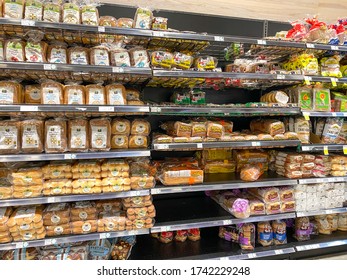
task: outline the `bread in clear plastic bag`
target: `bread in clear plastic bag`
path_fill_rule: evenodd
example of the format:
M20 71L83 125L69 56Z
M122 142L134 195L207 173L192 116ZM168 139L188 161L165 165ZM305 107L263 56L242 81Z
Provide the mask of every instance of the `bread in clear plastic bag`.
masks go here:
M316 220L318 224L318 228L319 234L324 234L328 235L332 234L332 229L329 223L326 215L321 215L319 216L315 216L315 220Z
M21 19L23 18L23 16L25 0L5 0L3 3L3 14L4 18Z
M13 121L10 120L6 121L0 121L0 154L16 154L20 152L21 143L20 140L21 140L20 135L20 122L18 121Z
M40 256L40 260L56 260L60 261L69 260L75 261L73 260L87 260L88 258L87 246L70 246L65 248L64 247L60 248L47 248L47 247L43 249Z
M47 43L43 42L41 42L27 41L26 45L25 46L25 60L29 62L38 62L42 63L47 61L46 58L47 47L48 47Z
M116 27L117 25L117 19L111 16L101 16L99 19L99 26L105 26Z
M110 105L125 105L127 104L126 95L126 90L124 86L120 84L110 84L105 87L106 96L107 104Z
M102 46L97 46L90 49L90 64L93 65L109 66L110 65L109 48L101 45Z
M46 236L50 237L55 236L65 235L69 235L72 233L71 228L70 222L66 224L55 225L49 226L45 226L46 234Z
M110 57L111 65L119 67L131 67L130 55L128 50L121 48L117 48L110 51Z
M4 48L4 53L5 53L4 57L6 61L21 62L25 61L25 42L19 39L13 38L14 39L9 39L5 41Z
M126 215L128 219L132 221L138 219L150 218L154 218L156 215L156 213L154 205L151 205L147 207L133 207L135 208L130 207L126 209Z
M8 227L13 227L20 226L33 223L38 223L42 221L42 217L43 209L41 206L23 206L16 208L12 214L11 215L7 222Z
M96 5L85 5L81 6L81 23L85 25L88 25L97 26L99 22L99 13L97 8Z
M62 5L62 21L63 23L74 24L80 24L81 22L80 8L77 4L71 3L66 3Z
M107 239L98 239L96 240L90 241L88 244L88 260L108 260L110 259L110 255L113 248L113 246L109 240Z
M73 105L81 105L85 104L85 89L83 85L65 85L64 90L64 104Z
M311 240L310 239L311 230L310 227L310 222L308 217L301 217L295 219L295 229L294 238L295 238L299 241Z
M34 0L26 0L25 3L24 19L32 20L37 21L42 21L43 15L43 3L42 1Z
M196 68L200 71L212 70L216 68L217 67L218 61L215 57L209 56L203 56L196 58L194 62L195 68Z
M121 199L111 199L109 200L104 200L96 201L96 203L97 211L100 212L119 211L123 208L122 207Z
M128 149L129 147L129 137L126 135L112 135L111 142L111 149Z
M241 170L240 175L240 179L244 181L255 181L259 179L259 178L263 173L259 165L251 164L247 165L245 165Z
M120 118L116 118L112 120L111 129L111 133L113 134L120 135L124 135L129 136L130 134L131 127L131 123L129 120Z
M255 246L255 236L256 230L254 224L250 223L245 223L238 226L239 230L239 244L242 250L254 250Z
M139 196L123 198L122 201L124 208L135 207L147 207L152 205L152 196L148 195L144 196Z
M257 225L258 239L258 243L265 247L265 246L269 246L273 245L274 242L273 237L273 230L271 225L270 222L259 222Z
M43 195L47 196L54 195L67 195L72 193L72 181L68 179L50 179L52 180L48 180L44 181L43 186Z
M39 252L38 248L32 247L28 248L16 249L13 250L5 251L2 257L2 260L39 260L40 254L40 250Z
M130 134L133 135L138 135L149 136L151 129L150 123L146 120L142 119L136 119L132 121L131 126Z
M69 64L80 65L89 65L89 49L88 49L84 47L77 46L75 47L70 47L68 50L68 62Z
M25 86L24 99L24 103L27 104L41 104L42 102L41 90L41 86L39 85L33 84L35 85L29 85Z
M72 194L86 194L101 193L102 191L102 187L101 180L99 179L77 179L79 180L74 180L72 184Z
M42 171L40 167L31 167L27 168L23 168L17 169L12 170L11 174L10 175L11 181L14 186L24 186L22 187L33 185L42 185L43 181L43 175Z
M50 204L44 209L43 214L43 222L44 226L53 226L62 224L66 224L70 222L70 213L71 207L70 209L70 204L66 203L56 203L54 204Z
M89 135L88 131L89 127L88 121L85 119L76 119L72 120L68 120L68 145L69 151L74 152L84 152L88 151L89 145Z
M223 125L220 124L215 122L208 121L207 124L207 137L216 138L221 138L224 134L225 130L223 126Z
M168 28L168 20L167 18L159 17L153 17L152 24L152 30L167 30Z
M130 184L130 180L129 178L115 177L110 177L108 178L104 178L102 181L102 188L104 193L109 192L128 191L132 190L131 189Z
M131 61L131 65L134 67L143 68L147 67L150 67L150 62L148 54L146 50L140 47L136 47L129 50Z
M151 10L146 8L137 8L135 15L133 28L147 29L151 29L152 25L153 14Z
M57 105L63 104L63 96L64 86L61 84L57 82L53 81L47 81L42 83L41 84L41 88L42 104Z
M59 3L55 3L53 0L52 2L48 2L44 3L43 14L43 21L50 22L60 22L61 20L61 6Z
M165 51L160 51L160 50L158 51L153 51L151 54L151 65L155 67L166 68L170 69L172 67L173 61L173 54L169 52Z
M147 148L149 143L149 140L147 136L139 135L130 135L129 140L129 148L132 149L143 148Z
M97 220L88 220L84 221L79 221L73 222L71 223L72 233L75 234L85 234L92 233L97 231Z
M100 232L121 231L125 230L126 218L125 212L111 211L109 212L103 212L99 214L98 223L98 227L97 231Z
M20 84L14 81L0 81L0 93L1 91L0 100L0 104L16 104L21 103L23 99L22 92L22 88Z
M90 150L93 151L106 151L110 150L111 146L111 125L109 119L105 118L101 118L97 119L91 119L89 122L90 146Z
M36 120L32 119L34 120L23 120L21 123L21 151L25 153L39 153L43 152L44 148L43 146L44 136L44 121L42 120Z
M60 42L58 42L53 44L53 43L48 46L47 51L47 62L52 63L56 63L67 64L68 60L67 47L64 43Z
M43 167L42 168L43 175L45 180L54 179L71 179L72 175L71 164L70 164L66 162L53 162L49 164L48 164Z
M204 175L203 171L196 167L190 166L187 167L178 165L174 165L172 166L167 166L162 169L158 177L161 183L165 185L186 185L184 184L190 185L203 183L203 175Z
M65 152L67 149L67 124L65 120L60 120L56 119L58 120L46 120L45 123L45 152L48 153L58 153Z
M285 244L287 243L286 224L284 221L277 220L272 222L273 235L274 245L280 245Z
M86 103L88 105L104 105L106 104L105 89L102 85L95 84L85 85Z

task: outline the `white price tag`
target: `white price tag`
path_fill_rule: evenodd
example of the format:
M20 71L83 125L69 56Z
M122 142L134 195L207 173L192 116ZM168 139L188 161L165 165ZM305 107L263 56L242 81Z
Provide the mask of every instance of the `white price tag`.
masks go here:
M229 113L224 113L224 116L229 116L231 114Z
M266 45L267 44L266 40L257 40L257 44L262 45Z
M157 147L158 150L169 149L169 145L167 144L159 144Z
M259 142L251 142L251 146L254 147L262 146L261 145L261 143Z
M202 149L203 147L203 143L197 143L197 147L198 149Z
M115 73L124 73L124 68L122 67L112 67L112 72Z
M160 231L163 232L167 232L171 230L171 227L169 226L165 226L167 227L160 227Z
M331 50L339 50L339 46L333 45L331 46Z
M110 237L110 233L101 233L100 235L100 239L105 239Z
M257 256L257 254L255 253L250 253L249 255L248 253L248 258L253 259L251 258L256 258Z
M218 260L229 260L229 258L227 257L222 257Z
M48 203L55 203L56 202L56 198L54 197L48 197L47 200Z
M45 239L44 242L45 247L46 246L54 244L51 242L55 239Z
M333 112L331 113L333 117L337 117L337 113L335 112Z
M226 39L222 36L214 36L215 41L219 41L224 42L225 40Z
M65 154L64 157L65 160L74 159L76 159L77 155L76 157L76 154Z
M127 234L129 236L134 235L138 235L139 233L139 231L137 230L130 230L132 231L128 231Z
M98 26L98 32L100 32L104 33L105 31L105 27L103 26Z
M283 254L283 250L279 249L280 250L275 250L275 254L278 255L279 255Z
M165 33L164 32L156 31L154 33L153 31L153 36L160 37L164 37L165 35Z
M232 220L224 220L223 223L223 225L228 225L232 224Z
M347 145L344 145L343 148L343 152L346 156L347 154Z
M307 48L311 48L311 49L315 48L315 45L311 43L307 43L306 46Z
M25 112L37 112L38 110L38 106L30 106L24 105L26 106L20 106L20 111Z
M31 20L28 20L25 19L21 20L21 25L24 26L35 26L35 21Z
M157 107L152 107L151 110L153 112L157 112L157 113L161 112L161 108Z
M302 151L310 151L310 147L306 146L302 146Z
M285 75L277 75L277 79L280 80L284 80L286 78Z
M336 78L330 78L331 80L332 86L335 87L337 86L337 82L340 81Z
M114 112L114 107L112 106L99 106L99 112Z
M56 70L57 68L55 64L44 64L43 66L44 70Z
M151 194L160 194L161 192L161 190L159 189L151 189L150 193L151 191Z
M306 85L310 85L312 80L312 77L306 76L304 76L304 80Z
M333 214L333 210L326 210L325 213L328 214Z
M136 196L140 196L141 194L141 192L139 191L135 191L134 194Z
M16 245L16 249L19 249L28 247L29 243L28 245L28 242L17 242Z

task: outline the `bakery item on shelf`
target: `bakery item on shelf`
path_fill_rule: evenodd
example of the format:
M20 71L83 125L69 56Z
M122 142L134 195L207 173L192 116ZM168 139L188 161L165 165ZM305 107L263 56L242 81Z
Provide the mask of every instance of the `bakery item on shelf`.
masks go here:
M84 86L80 85L65 85L64 90L64 104L71 105L81 105L85 104L85 90Z
M98 212L105 212L116 211L120 211L122 208L122 204L121 199L112 199L110 200L104 200L96 201L96 207Z
M259 165L251 164L253 165L248 164L250 165L246 165L241 169L240 176L241 180L248 181L255 181L259 179L259 178L263 173Z
M106 118L100 118L96 119L91 119L89 122L90 145L90 150L93 151L106 151L110 150L111 146L111 127L110 120Z
M67 47L64 43L60 42L56 42L56 43L49 45L47 51L47 62L52 63L68 64L68 61Z
M120 118L116 118L112 120L111 127L111 134L114 135L124 135L129 136L130 134L131 127L131 123L129 120Z
M85 25L88 25L97 26L99 22L99 13L97 8L96 5L82 5L81 8L81 23Z
M129 147L129 137L126 135L112 135L111 142L111 149L128 149Z
M254 250L255 246L255 234L256 230L254 224L250 223L243 223L239 228L239 244L242 250Z
M65 152L67 149L67 124L65 120L55 119L56 120L50 119L52 120L46 120L45 123L45 152L48 153L58 153Z
M15 38L13 39L9 39L5 41L4 48L4 57L6 61L21 62L25 61L25 42L20 39Z
M54 179L52 180L48 180L44 181L43 186L43 195L47 196L54 195L67 195L72 193L72 181L68 179Z
M99 214L97 231L100 232L121 231L125 230L126 218L126 216L124 212L120 212L114 211L115 212L110 211L108 212L103 212Z
M295 227L294 238L295 238L299 241L311 240L310 239L311 230L310 227L310 222L308 217L301 217L295 219Z
M53 162L51 163L46 165L42 167L42 169L43 175L45 180L54 179L71 179L72 177L72 168L70 163L62 162Z
M22 102L23 101L23 97L22 86L18 83L14 81L0 81L0 89L1 93L0 98L0 103L3 104L18 104Z
M106 100L105 89L102 85L96 84L85 85L86 103L88 105L104 105L106 104Z
M106 96L107 104L110 105L127 105L126 94L126 90L124 86L120 84L110 84L105 87Z
M83 47L77 46L75 47L70 47L68 50L68 62L69 64L84 65L88 65L89 63L89 49Z
M90 49L90 64L92 65L109 66L110 64L109 52L109 48L105 46L97 46Z
M149 140L147 136L137 135L130 135L129 140L129 148L132 149L143 148L147 148L148 146L148 142Z
M0 154L16 154L20 152L21 143L20 130L21 126L19 121L11 120L8 120L4 121L0 121Z
M25 60L31 62L36 62L43 63L47 61L46 58L47 48L48 44L44 42L40 42L28 41L27 42L25 46Z
M284 221L276 220L277 221L272 221L272 224L274 245L279 245L286 244L287 242L286 228L286 224Z
M151 10L147 8L137 8L135 15L134 21L133 28L147 29L151 29L153 17L153 14Z
M70 211L71 209L70 204L66 203L57 203L55 204L49 204L43 211L43 222L44 226L51 226L64 225L69 223L70 221Z
M27 104L41 104L42 102L41 88L40 85L34 84L33 85L29 85L25 86L24 97L24 103Z
M68 147L69 151L74 152L84 152L88 151L89 145L89 132L88 134L89 125L87 120L82 118L80 119L69 120L68 123Z
M131 126L130 132L132 136L135 135L149 136L151 129L150 123L148 121L141 119L136 119L132 121Z
M318 228L319 234L323 234L330 235L332 233L332 229L330 224L328 220L326 215L319 215L314 217L318 225Z
M55 105L59 105L64 103L63 95L64 87L63 85L57 82L53 81L48 81L41 83L41 88L42 104Z
M259 222L257 225L258 239L258 243L262 245L263 246L269 246L273 245L274 241L273 240L273 230L271 224L268 222Z
M41 120L23 120L21 123L21 148L22 152L27 153L39 153L43 152L44 148L43 146L44 136L44 122Z

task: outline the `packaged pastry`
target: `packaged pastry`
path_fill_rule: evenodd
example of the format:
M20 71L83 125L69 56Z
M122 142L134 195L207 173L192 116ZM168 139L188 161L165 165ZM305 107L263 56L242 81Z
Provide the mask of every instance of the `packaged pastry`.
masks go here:
M48 82L43 82L41 85L42 104L56 105L63 104L63 92L64 88L63 85L57 82L53 81L46 81Z
M17 249L6 251L5 251L2 257L2 260L39 260L40 254L39 249L34 247L31 247L27 248Z
M4 0L3 3L3 16L4 18L21 19L23 18L24 5L25 1L23 0L13 0L15 1L9 0Z
M338 215L336 214L329 214L331 215L327 215L326 217L328 221L332 232L333 232L338 230Z
M46 62L47 43L43 42L41 42L27 41L26 45L25 46L25 60L29 62L42 62L40 63Z
M30 186L38 185L42 185L42 181L43 175L41 168L37 167L30 167L28 168L21 168L17 170L13 170L11 174L11 176L12 184L16 186L25 186L32 185Z
M240 179L246 181L255 181L259 179L259 178L263 173L259 165L251 164L253 165L245 165L241 170L240 175Z
M128 50L121 48L117 48L115 49L110 51L110 55L111 65L119 67L129 67L131 66L130 55Z
M27 153L39 153L43 152L43 146L44 126L44 122L41 120L25 120L21 122L21 144L22 144L21 148L22 152Z
M25 44L22 40L18 39L9 39L5 41L4 49L5 49L4 53L5 53L4 57L6 61L21 62L25 61Z
M68 50L68 63L71 64L84 65L88 65L89 63L89 51L87 48L76 46L78 47L70 47Z
M100 173L101 171L101 164L99 161L93 160L83 160L85 161L80 161L75 163L72 167L72 172L75 173L84 173L84 175L82 176L86 177L90 176L91 173Z
M195 68L200 71L212 70L216 68L218 63L218 61L215 57L209 56L201 57L203 56L196 58L194 64L195 64Z
M143 148L147 148L148 146L148 138L147 136L137 135L131 135L129 138L129 148L132 149Z
M93 218L97 213L97 211L95 202L89 201L78 201L80 202L76 202L72 203L71 208L71 216L80 216L81 219L84 220L88 219L88 215L92 216Z
M44 181L43 186L43 193L45 196L54 195L67 195L72 193L72 181L68 179L54 179L52 180L48 180Z
M44 209L43 214L43 225L46 226L53 226L63 224L68 224L70 221L70 205L67 203L58 203L54 204L50 204Z
M117 241L118 242L114 244L111 254L111 258L114 260L127 260L129 257L131 253L131 250L134 244L134 242L130 242L129 238L122 237L121 239Z
M258 243L265 247L265 246L269 246L273 245L273 230L271 224L268 222L259 222L257 225L258 239Z
M110 177L108 178L104 178L101 183L102 187L104 193L109 192L128 191L132 190L131 189L130 182L130 178L114 177Z
M121 199L112 199L110 200L104 200L96 201L96 205L98 213L99 212L105 212L116 211L120 211L122 207Z
M61 247L57 246L55 247L45 247L41 252L40 260L56 260L60 261L67 260L87 260L88 258L87 246L75 246Z
M137 47L129 50L131 61L131 66L141 68L150 67L150 64L148 55L147 50L144 49L140 47Z
M71 225L72 233L75 234L86 234L90 233L97 232L97 220L88 220L84 221L80 221L72 222Z
M167 18L159 17L153 17L152 24L152 30L167 30L168 28L168 20Z
M131 125L131 129L130 131L131 135L138 135L149 136L150 130L151 130L150 125L150 123L146 120L140 119L136 119L132 121Z
M194 229L189 229L187 230L188 238L191 241L197 241L201 239L200 233L200 229L196 228L192 228Z
M299 241L311 240L310 239L311 230L310 227L310 222L308 217L302 217L300 218L296 218L295 221L295 229L294 238L295 238Z
M8 120L10 121L0 121L0 154L14 154L19 153L20 149L20 139L21 141L20 132L20 122L18 121L12 121Z
M102 184L100 179L77 179L79 180L74 180L72 184L72 194L88 194L101 193L102 191Z
M85 90L84 86L80 85L65 85L64 90L64 104L73 105L81 105L85 104Z
M194 60L192 56L179 52L175 52L173 56L173 62L172 66L176 68L186 70L190 69L192 65Z
M48 153L54 153L65 152L67 149L67 124L65 120L46 120L45 123L45 152Z
M80 19L80 9L78 5L73 3L66 3L62 5L62 22L70 24L80 24L81 20Z
M111 125L109 119L105 118L101 118L97 119L91 119L89 122L90 146L90 150L93 151L106 151L110 150L111 146L110 137L111 139Z
M155 67L166 68L170 69L173 63L173 57L172 53L165 51L153 51L151 55L151 65Z
M56 43L49 45L47 51L47 62L51 63L55 63L66 64L68 63L67 47L64 43L60 42L56 42Z
M112 135L111 142L111 149L128 149L129 147L129 137L126 135Z
M174 240L178 242L185 242L187 240L188 236L188 231L186 230L179 230L175 232Z
M254 224L250 223L244 223L239 226L239 242L241 249L246 250L254 250L255 246L255 234L256 230Z
M42 1L34 0L26 0L25 2L25 6L24 19L32 20L37 21L42 21L43 13L43 3Z
M145 195L147 196L139 196L123 198L122 201L124 208L137 207L147 207L152 205L152 197L149 195Z
M24 99L24 103L27 104L41 104L42 102L41 89L40 85L27 85L26 87L25 85Z
M61 18L61 4L57 2L53 1L52 2L48 2L44 3L43 14L43 21L50 22L60 22Z
M90 49L90 64L93 65L109 66L110 65L109 50L110 49L105 46L97 46Z
M127 104L126 95L126 90L124 86L120 84L110 84L105 87L106 96L107 104L110 105L125 105Z
M64 162L54 162L49 164L42 167L42 169L43 175L45 180L56 179L71 179L72 177L71 164Z
M69 120L68 123L68 145L69 151L74 152L83 152L88 151L89 146L88 135L89 137L88 128L89 130L88 121L85 119L75 119L73 120Z
M116 118L112 120L111 131L112 134L123 135L127 135L127 137L130 133L131 125L130 121L126 119Z
M91 241L90 241L88 245L88 260L109 260L111 252L113 248L113 246L109 240L107 239L99 239Z
M99 22L99 15L97 7L94 5L83 5L81 8L81 23L87 25L97 26Z
M133 28L147 29L151 29L153 16L152 11L146 8L138 8L135 15Z
M282 221L278 220L274 221L272 221L273 237L274 241L274 245L279 245L286 244L287 242L286 227L286 223Z
M229 226L223 226L219 227L219 234L218 234L220 238L224 239L224 240L233 242L238 243L239 239L238 227L235 225L231 225Z
M90 84L92 85L87 85L85 86L86 104L89 105L104 105L106 104L105 89L103 86L96 84Z
M100 232L120 231L125 230L126 218L126 216L124 212L108 211L110 212L103 212L99 214L98 223L98 227L97 231Z

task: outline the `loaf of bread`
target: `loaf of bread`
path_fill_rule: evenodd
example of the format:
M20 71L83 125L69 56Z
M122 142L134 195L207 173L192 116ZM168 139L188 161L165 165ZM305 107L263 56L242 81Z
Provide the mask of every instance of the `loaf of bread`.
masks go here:
M69 151L74 152L84 152L88 151L89 145L89 135L88 131L89 127L88 122L86 119L76 119L72 120L68 120L68 145Z
M302 241L309 240L310 238L311 231L310 226L310 221L308 217L302 217L300 218L296 218L295 221L295 231L294 236L298 241Z
M120 84L110 84L105 87L106 96L107 104L110 105L125 105L127 104L126 97L126 90L124 86Z
M46 120L45 123L45 152L48 153L58 153L65 152L67 149L67 124L65 120Z
M273 136L277 134L284 134L285 132L285 127L283 122L276 120L270 119L267 119L263 120L252 120L250 124L250 128L252 132L261 132L271 134L269 135Z
M272 221L272 225L274 241L274 245L279 245L286 244L287 242L286 227L286 223L282 221L276 220L277 221Z
M63 96L64 86L61 84L57 82L51 81L46 81L48 82L43 82L41 85L42 104L50 104L48 105L55 104L53 105L63 104Z
M24 19L32 20L37 21L42 21L43 15L43 4L41 1L33 0L26 0L25 2L25 6Z
M326 215L319 215L321 216L316 216L314 217L315 219L318 224L318 228L319 234L324 234L329 235L333 232L332 231L331 227L329 223Z
M175 166L171 166L169 167L165 167L163 168L159 177L160 181L165 185L183 185L188 184L186 185L198 184L203 183L203 171L198 168L194 167Z
M59 43L49 45L47 51L47 62L52 63L57 63L66 64L68 63L67 46L64 44L59 42Z
M95 202L85 201L79 201L81 202L76 202L72 203L71 208L71 215L78 216L79 216L81 212L89 214L96 214L97 212L96 206ZM83 216L85 216L84 213Z
M10 121L0 121L0 154L15 154L19 153L20 149L20 142L21 138L20 135L20 130L21 126L19 121L12 121L8 120Z
M123 198L122 201L123 207L127 208L132 207L147 207L152 205L152 197L149 195L145 195L147 196L139 196Z
M205 138L207 133L207 130L206 123L200 122L192 122L192 129L191 136L194 137L201 137Z
M129 147L129 137L126 135L112 135L111 142L111 149L128 149Z
M338 214L338 230L341 231L347 231L347 213L342 213Z
M24 8L25 0L17 0L15 1L3 1L3 17L6 18L18 19L22 19L23 17Z
M73 24L79 24L81 23L80 14L80 9L78 5L73 3L66 3L62 5L62 20L64 23Z
M71 179L72 177L72 173L71 164L69 164L65 162L53 162L43 167L42 170L44 177L45 180L52 179Z
M81 47L70 47L68 50L68 62L69 64L88 65L89 63L89 51L87 48Z
M105 26L116 27L117 25L117 19L111 16L101 16L99 19L99 26Z
M130 54L131 64L133 67L143 68L148 67L150 67L150 63L148 54L146 50L140 47L137 47L129 50Z
M89 122L90 145L90 150L93 151L106 151L110 150L111 146L111 127L110 120L106 118L101 118L97 119L91 119Z
M21 122L21 136L22 152L27 153L41 153L44 149L43 150L44 130L44 122L41 120L25 120Z
M87 25L97 26L99 22L99 15L97 7L94 5L83 5L81 8L81 23Z
M257 226L258 238L258 243L265 247L265 246L269 246L273 245L273 231L272 227L269 222L259 222Z
M0 93L1 91L0 100L0 104L15 104L22 103L23 98L22 97L21 86L17 82L9 81L0 81Z
M108 48L104 46L97 46L90 49L90 64L93 65L109 66L110 64L109 52L109 48Z
M128 175L129 173L129 168L130 170L129 164L124 160L114 159L110 159L102 163L101 168L101 169L103 172L108 171L112 173L112 176L122 177L125 177L123 176L121 176L121 172L127 172ZM130 177L128 176L126 176L126 177Z
M72 233L71 228L70 222L66 224L55 225L49 226L45 226L46 232L46 236L53 236L68 235Z
M140 101L140 92L138 90L132 89L126 89L126 97L127 101Z
M138 135L149 136L151 129L150 124L148 121L141 119L136 119L132 121L131 125L131 129L130 131L131 135Z
M85 86L86 102L87 105L105 105L106 103L105 90L103 86L96 84L93 84Z
M43 21L52 22L60 22L61 20L61 5L57 3L49 2L45 3L44 2L43 17Z
M260 166L255 164L246 164L242 169L241 167L240 175L240 179L244 181L248 181L252 182L258 180L261 175L263 174L262 170Z
M64 224L66 224L70 222L70 212L71 206L67 203L57 203L55 204L50 204L44 209L43 214L43 222L44 226L54 226Z
M40 85L27 85L26 87L25 85L24 99L24 103L27 104L41 104L42 102L41 89Z
M85 90L84 86L80 85L66 85L64 88L64 104L80 105L85 104Z
M174 129L173 133L170 132L171 128L170 127L168 133L172 135L172 136L185 137L191 137L192 131L192 125L187 123L177 121L177 122L174 123Z
M42 216L43 210L41 206L25 206L27 207L22 206L15 209L10 218L8 219L7 224L8 227L13 228L11 227L22 226L28 224L34 223L38 223L42 221Z
M207 121L207 137L216 138L221 138L224 134L225 131L224 126L218 123L213 122L209 121L208 123Z
M46 59L47 45L48 47L47 43L43 42L33 43L35 42L30 42L28 41L25 46L25 60L31 62L40 62L42 63L47 61Z
M138 8L135 15L133 28L147 29L151 29L153 17L152 11L150 9L144 8Z
M4 57L6 61L21 62L25 61L25 44L22 40L18 39L9 39L5 41L4 49L4 53L5 53Z
M119 67L129 67L131 66L130 55L128 50L122 48L118 48L110 51L110 55L111 65Z
M337 231L338 229L338 215L336 214L330 214L326 216L326 217L328 221L332 232Z
M131 124L129 120L120 118L116 118L112 120L111 131L112 134L120 135L124 135L128 136L130 133L131 128Z
M255 234L256 230L254 224L250 223L243 223L239 229L239 242L241 249L246 250L254 250L255 246Z
M143 148L147 148L148 146L148 138L147 136L137 135L131 135L129 139L129 148L132 149Z
M154 187L155 185L155 180L153 176L132 176L131 179L131 188L132 190L149 189Z

